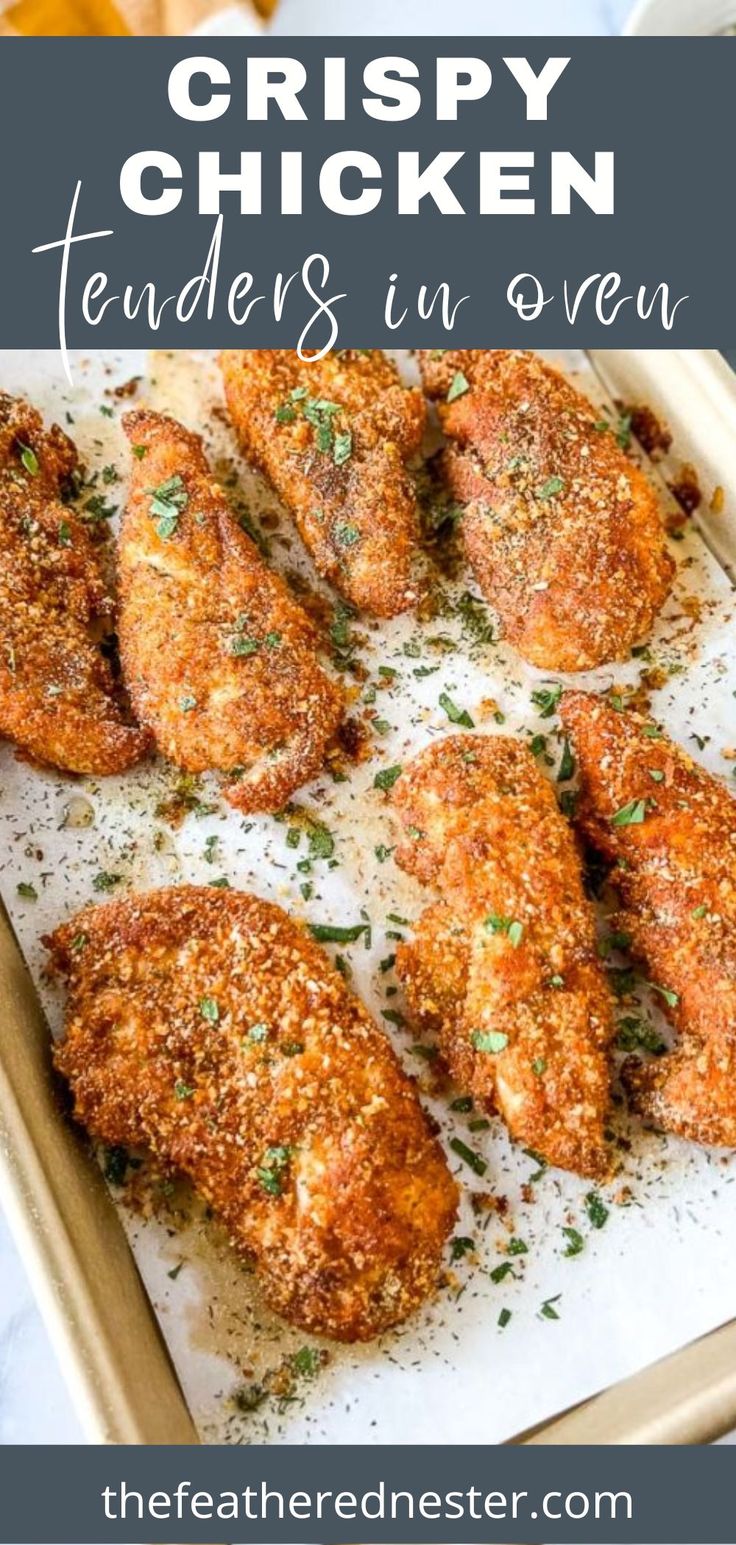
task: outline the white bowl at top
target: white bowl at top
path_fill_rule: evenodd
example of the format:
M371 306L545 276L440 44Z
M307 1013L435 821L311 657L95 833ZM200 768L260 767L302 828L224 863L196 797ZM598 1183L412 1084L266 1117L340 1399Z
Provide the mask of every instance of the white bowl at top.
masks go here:
M732 30L736 31L736 0L638 0L623 30L625 35L676 36L705 36L722 34Z

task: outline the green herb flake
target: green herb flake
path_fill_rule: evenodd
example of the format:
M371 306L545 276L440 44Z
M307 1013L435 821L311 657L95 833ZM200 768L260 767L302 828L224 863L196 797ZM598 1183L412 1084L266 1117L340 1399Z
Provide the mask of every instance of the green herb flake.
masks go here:
M19 882L16 887L17 893L22 899L29 900L34 902L38 900L38 894L34 885L29 882Z
M183 1080L176 1080L174 1087L174 1096L177 1101L183 1101L192 1097L195 1091L193 1086L189 1086Z
M189 495L181 477L178 473L167 479L155 488L148 490L151 497L150 514L157 519L156 531L162 540L167 540L176 532L180 515L189 503Z
M104 1177L109 1184L117 1186L122 1186L125 1180L129 1161L127 1150L119 1144L106 1149L103 1170Z
M623 827L644 823L649 807L649 799L634 799L615 812L610 818L610 824L615 827Z
M454 376L448 391L446 401L451 403L466 393L470 390L470 384L462 371L457 371Z
M450 1141L449 1147L479 1176L483 1176L488 1168L486 1160L467 1146L460 1138L454 1137Z
M499 1329L504 1329L510 1321L512 1317L512 1312L507 1308L502 1308L499 1314L497 1322Z
M540 500L544 501L557 496L563 492L565 487L564 480L558 476L551 476L536 492L536 497Z
M490 1279L494 1284L498 1284L510 1275L514 1275L512 1263L508 1261L504 1261L493 1269L490 1273Z
M528 1253L528 1247L524 1240L517 1237L512 1237L509 1242L508 1247L508 1251L509 1255L516 1256L522 1255Z
M502 1032L494 1031L485 1032L476 1030L472 1034L471 1039L473 1047L477 1050L485 1053L498 1054L508 1046L508 1036Z
M555 714L562 694L562 683L551 683L550 685L536 689L531 695L532 702L538 710L541 718L549 718Z
M37 476L40 469L38 458L31 447L18 441L18 447L21 463L30 476Z
M111 890L122 881L123 877L121 873L113 873L106 871L99 871L94 877L92 882L94 890L100 892L106 892Z
M347 926L340 926L328 924L315 924L309 924L309 931L312 937L318 942L332 942L344 944L355 942L363 935L369 936L370 930L370 925L365 923Z
M609 1216L609 1210L606 1206L597 1192L592 1191L586 1194L585 1201L586 1212L591 1226L596 1229L601 1229L605 1224Z
M342 433L336 433L334 440L333 459L335 466L340 466L350 459L353 449L352 432L349 430Z
M266 1040L268 1036L268 1026L263 1022L258 1022L251 1026L247 1033L247 1040L254 1044L260 1044Z
M445 691L439 695L439 705L444 711L451 723L471 729L475 727L474 721L467 711L458 707Z
M550 1320L559 1320L560 1316L557 1310L554 1306L560 1299L562 1295L558 1294L542 1303L540 1314L543 1318Z
M382 769L374 776L373 787L381 790L387 792L391 790L401 774L402 770L402 765L396 765Z
M455 1262L463 1258L466 1254L475 1252L476 1247L474 1239L469 1237L457 1236L451 1240L451 1261Z
M339 545L343 547L351 547L358 543L360 539L360 530L354 523L348 522L340 522L335 528L335 538Z
M218 1024L220 1017L220 1012L218 1002L213 997L206 996L201 999L199 1005L199 1011L202 1018L208 1022L214 1024Z
M562 782L567 781L574 776L576 765L574 755L572 751L569 739L564 738L562 755L557 775L557 781Z
M566 1226L562 1228L562 1232L566 1239L567 1243L563 1253L566 1258L571 1258L582 1253L585 1242L579 1231L573 1227Z

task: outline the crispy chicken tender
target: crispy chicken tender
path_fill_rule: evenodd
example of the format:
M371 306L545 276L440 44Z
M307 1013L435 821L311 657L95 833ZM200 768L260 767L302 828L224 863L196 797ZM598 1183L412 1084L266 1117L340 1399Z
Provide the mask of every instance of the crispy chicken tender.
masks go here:
M653 725L634 713L619 713L598 697L578 692L563 695L560 712L575 745L581 776L580 824L586 839L614 865L612 877L624 904L618 926L630 937L632 953L644 963L648 979L658 988L657 998L681 1036L675 1050L651 1062L628 1061L624 1071L635 1108L658 1126L700 1143L736 1146L736 801L721 781L704 770Z
M440 891L441 900L424 911L413 941L397 948L397 969L405 987L411 1016L425 1029L436 1032L441 1051L455 1080L489 1111L499 1110L514 1138L535 1150L552 1164L599 1178L609 1169L603 1129L609 1106L609 1075L606 1052L613 1031L608 990L597 958L594 919L582 889L580 865L573 835L558 808L553 791L524 745L507 737L460 735L442 739L421 753L396 782L394 801L406 835L395 856L403 868Z
M498 613L505 634L526 660L543 669L580 672L627 656L633 643L648 634L669 590L674 571L654 493L645 475L626 457L599 412L550 364L526 351L421 351L421 369L428 394L437 401L441 424L450 442L441 462L452 495L466 506L461 526L463 544L484 596Z
M419 522L415 486L405 464L419 449L425 422L425 407L420 391L403 387L393 363L379 350L342 350L305 363L294 352L281 350L223 351L220 361L229 413L247 456L261 469L293 516L319 573L332 582L353 606L379 617L390 617L417 604L421 588L416 571L419 552Z
M297 788L318 772L344 709L342 692L319 665L317 632L282 580L266 567L253 541L236 523L222 491L209 470L200 437L166 416L139 410L125 416L124 427L135 453L128 505L123 520L119 553L122 603L120 625L121 652L131 696L141 720L151 728L162 753L187 771L217 770L227 775L226 798L245 812L278 808Z
M62 487L76 469L78 456L72 443L57 425L45 431L40 414L26 402L0 392L0 732L41 762L72 772L103 775L121 772L136 763L147 750L148 734L127 722L110 665L99 645L104 632L111 632L113 603L105 583L100 556L83 521L61 499Z
M318 945L278 907L243 893L182 886L83 910L46 941L70 989L66 1036L55 1052L56 1063L72 1087L75 1116L96 1138L111 1144L145 1146L162 1162L184 1173L228 1227L234 1247L253 1258L269 1301L280 1313L305 1329L346 1341L366 1341L404 1320L433 1291L439 1278L443 1246L456 1216L457 1190L413 1088L386 1039Z

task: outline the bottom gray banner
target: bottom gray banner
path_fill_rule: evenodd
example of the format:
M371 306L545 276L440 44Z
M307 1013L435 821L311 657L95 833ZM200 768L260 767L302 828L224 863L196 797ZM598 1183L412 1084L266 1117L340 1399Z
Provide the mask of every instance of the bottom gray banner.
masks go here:
M138 1448L18 1446L0 1456L0 1541L15 1545L84 1545L228 1541L291 1545L295 1542L388 1542L538 1542L542 1545L596 1544L679 1545L730 1545L734 1541L733 1454L729 1448L512 1448L480 1446L465 1447L167 1447Z

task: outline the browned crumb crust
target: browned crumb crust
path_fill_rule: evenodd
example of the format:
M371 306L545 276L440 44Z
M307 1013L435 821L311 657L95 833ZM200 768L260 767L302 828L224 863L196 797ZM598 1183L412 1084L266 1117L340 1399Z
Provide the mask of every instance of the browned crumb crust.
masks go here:
M531 352L475 351L421 351L422 376L429 395L437 401L442 426L451 443L443 456L444 473L453 496L466 506L461 525L463 544L485 597L498 613L506 636L529 662L544 669L579 671L626 657L634 643L648 634L670 588L675 566L666 548L656 497L646 477L623 453L605 419L557 370Z
M652 724L634 713L621 713L591 694L565 693L561 703L561 715L575 745L583 789L578 818L585 837L615 866L611 875L624 903L619 926L630 938L632 952L644 963L648 979L659 989L658 1000L681 1035L675 1050L651 1062L627 1062L625 1074L636 1108L658 1126L701 1143L736 1146L736 801L723 782L706 772Z
M278 907L243 893L182 886L87 909L57 930L48 942L55 966L69 981L66 1039L55 1050L55 1061L73 1089L75 1116L95 1137L111 1144L146 1146L161 1160L184 1173L228 1227L235 1247L253 1257L272 1307L303 1328L347 1341L368 1340L405 1319L436 1288L443 1247L456 1215L457 1191L415 1092L387 1041L318 945Z
M594 918L582 890L580 865L573 835L558 809L552 789L525 746L506 737L459 735L443 739L419 755L398 780L393 798L406 835L395 856L403 868L439 890L442 900L423 913L413 942L398 947L397 965L414 1019L438 1035L440 1048L456 1081L487 1110L498 1110L515 1138L555 1165L600 1178L609 1168L603 1129L609 1106L609 1074L606 1052L613 1029L608 991L597 957Z
M237 525L221 489L210 473L200 438L166 416L140 410L126 415L123 422L134 453L129 499L122 526L119 555L122 600L120 626L121 652L131 696L141 720L151 727L161 752L190 773L216 769L227 776L225 792L231 803L245 811L277 808L302 784L318 772L343 711L343 693L319 665L316 629L278 576L268 570L250 537Z
M78 466L73 444L57 425L45 431L40 414L26 402L0 392L0 732L42 762L76 773L109 774L125 771L142 757L148 746L148 734L127 722L109 663L100 646L101 635L110 630L113 602L106 588L99 554L82 519L60 499L63 486Z
M415 486L406 465L420 445L426 418L421 392L403 387L393 363L379 350L341 350L305 363L292 350L223 351L220 361L229 413L247 456L261 469L292 514L319 572L332 582L354 606L376 616L389 617L416 605L420 592L416 570L419 546L419 522Z

